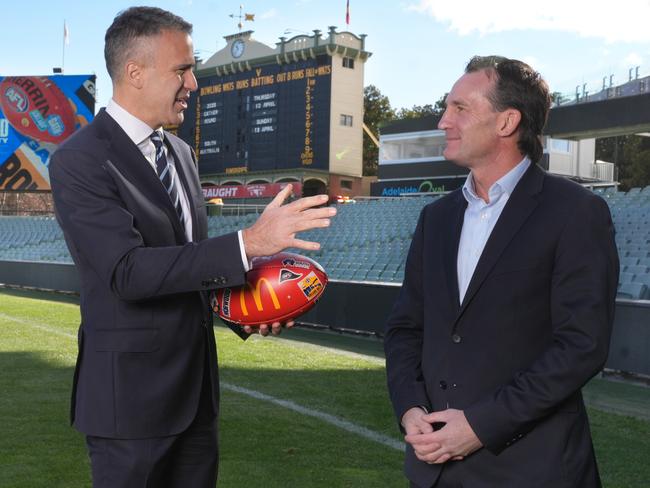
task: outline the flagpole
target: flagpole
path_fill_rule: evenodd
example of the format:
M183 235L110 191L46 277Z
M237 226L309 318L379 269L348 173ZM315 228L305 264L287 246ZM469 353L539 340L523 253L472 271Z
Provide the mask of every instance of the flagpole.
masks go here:
M63 39L62 48L62 72L65 72L65 55L66 35L67 31L66 20L64 19Z

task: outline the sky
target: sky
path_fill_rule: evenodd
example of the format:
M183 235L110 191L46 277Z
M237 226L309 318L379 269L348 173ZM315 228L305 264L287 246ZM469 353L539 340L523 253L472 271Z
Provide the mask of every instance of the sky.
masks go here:
M552 90L573 97L578 85L593 94L601 90L604 78L613 74L614 86L628 81L629 69L639 67L639 76L650 76L650 0L587 1L547 0L540 2L523 2L519 0L350 0L350 25L345 24L346 0L249 0L243 4L243 12L255 14L255 22L246 22L243 30L254 30L253 38L274 47L280 36L290 37L317 29L327 33L329 25L358 34L367 34L366 49L373 53L366 63L364 85L374 84L388 98L395 109L433 103L448 91L461 74L467 61L474 55L498 54L528 62L543 75ZM238 32L237 21L230 18L228 14L239 14L240 2L220 0L160 0L156 2L103 1L98 3L75 0L32 0L28 2L11 2L11 9L5 6L0 34L0 76L52 74L52 67L64 66L65 74L97 74L97 107L105 106L111 95L111 84L104 65L103 42L105 31L119 11L134 5L155 5L180 15L194 25L194 48L204 60L227 45L223 37ZM69 31L69 41L64 50L63 31L64 20Z

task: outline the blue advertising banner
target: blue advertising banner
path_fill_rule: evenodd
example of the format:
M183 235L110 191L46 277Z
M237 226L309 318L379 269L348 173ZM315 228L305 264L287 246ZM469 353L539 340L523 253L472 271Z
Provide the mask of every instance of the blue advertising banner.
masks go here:
M0 77L0 190L29 191L50 190L48 167L50 156L57 146L79 128L89 123L94 118L95 100L95 75L55 75L51 76L20 76Z

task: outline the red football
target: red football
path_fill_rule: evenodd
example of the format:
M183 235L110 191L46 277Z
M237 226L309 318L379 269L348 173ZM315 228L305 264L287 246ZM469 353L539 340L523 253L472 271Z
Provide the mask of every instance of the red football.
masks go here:
M76 123L75 114L69 101L65 95L56 85L53 81L45 77L35 77L5 77L0 84L0 108L14 129L24 136L44 142L59 144L74 132Z
M252 267L246 274L247 283L239 287L218 289L213 295L213 309L223 320L243 325L257 326L261 324L271 324L275 322L287 322L306 312L313 307L324 291L328 278L323 268L312 259L296 254L284 252L273 256L253 259Z

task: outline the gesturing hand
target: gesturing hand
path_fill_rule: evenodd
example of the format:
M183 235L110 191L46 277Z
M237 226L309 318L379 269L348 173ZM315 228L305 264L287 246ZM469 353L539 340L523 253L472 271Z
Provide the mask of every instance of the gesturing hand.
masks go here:
M246 256L250 259L255 257L272 255L290 247L308 250L317 250L321 247L319 243L296 239L296 233L315 228L321 228L330 226L330 218L336 214L336 208L312 208L326 203L328 199L327 195L319 195L299 199L286 205L282 204L291 193L293 187L288 183L267 206L256 222L250 227L243 230L242 234Z
M431 424L440 423L446 424L439 430L435 431L411 434L408 430L404 440L412 445L418 459L431 464L445 463L449 460L461 460L483 446L468 422L463 411L454 409L446 410L423 415L421 419Z

